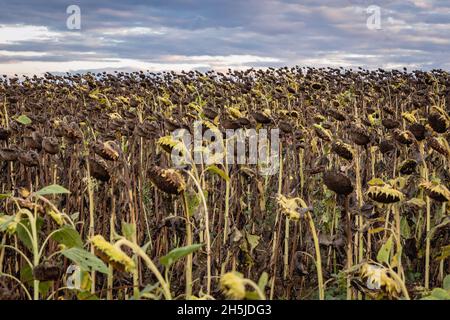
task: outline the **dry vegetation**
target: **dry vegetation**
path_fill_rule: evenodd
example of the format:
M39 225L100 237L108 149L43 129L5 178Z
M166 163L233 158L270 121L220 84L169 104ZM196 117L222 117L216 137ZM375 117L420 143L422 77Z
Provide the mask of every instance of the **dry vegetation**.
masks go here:
M284 68L223 73L120 73L33 77L22 79L4 77L0 84L0 185L0 299L224 299L449 299L450 286L449 241L449 135L450 74L439 70L429 72L383 71ZM177 128L192 130L192 123L198 119L215 130L243 128L280 128L282 160L278 173L271 176L261 176L255 165L196 165L174 168L169 153L178 144L168 135ZM65 273L70 264L80 266L80 273ZM78 288L66 288L79 275Z

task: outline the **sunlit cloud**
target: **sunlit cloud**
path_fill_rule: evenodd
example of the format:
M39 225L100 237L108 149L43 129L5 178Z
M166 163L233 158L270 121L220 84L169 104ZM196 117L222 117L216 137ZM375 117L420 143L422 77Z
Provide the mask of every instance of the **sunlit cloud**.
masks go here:
M20 42L29 41L53 41L58 39L61 35L59 32L50 31L47 27L43 26L23 25L19 24L15 25L0 25L0 44L12 44Z

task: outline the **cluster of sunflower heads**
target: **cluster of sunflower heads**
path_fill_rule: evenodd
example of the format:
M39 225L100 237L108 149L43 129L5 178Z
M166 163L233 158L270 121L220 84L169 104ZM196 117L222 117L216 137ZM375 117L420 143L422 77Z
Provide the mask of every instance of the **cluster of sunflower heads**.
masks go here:
M367 289L365 293L369 294L372 298L381 299L386 297L391 299L398 298L401 292L401 285L391 275L391 271L384 267L378 265L366 263L361 266L359 273L360 278L364 281Z
M225 296L230 299L237 300L241 300L245 298L246 294L245 284L243 276L239 273L235 272L228 272L223 275L220 279L220 287Z
M298 221L304 214L313 208L308 207L304 201L300 198L296 197L297 198L288 198L280 194L277 198L278 205L280 206L281 211L287 218L291 220Z
M405 196L401 191L397 190L389 184L385 183L382 179L375 178L368 182L369 188L367 194L373 201L386 204L394 203L404 200Z
M95 253L106 263L111 264L116 270L121 271L132 272L136 267L135 262L118 247L113 245L107 241L100 235L94 235L90 240L95 249Z

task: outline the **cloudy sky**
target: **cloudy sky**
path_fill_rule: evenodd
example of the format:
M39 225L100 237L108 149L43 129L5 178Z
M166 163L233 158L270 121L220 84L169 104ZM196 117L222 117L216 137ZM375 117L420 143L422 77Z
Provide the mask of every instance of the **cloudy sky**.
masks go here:
M293 65L392 68L428 69L437 68L450 69L450 0L329 0L141 0L120 1L30 0L0 0L0 74L41 74L45 72L69 72L92 70L199 70ZM71 17L66 11L69 5L77 5L81 11L81 30L67 29L67 19ZM380 7L379 29L376 24L376 11L366 9L372 5Z

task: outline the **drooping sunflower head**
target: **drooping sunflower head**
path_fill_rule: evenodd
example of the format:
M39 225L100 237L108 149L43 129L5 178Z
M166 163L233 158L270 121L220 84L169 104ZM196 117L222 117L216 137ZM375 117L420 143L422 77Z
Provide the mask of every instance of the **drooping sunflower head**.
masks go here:
M226 297L235 300L241 300L245 298L246 292L243 276L238 273L234 272L228 272L223 275L220 279L220 287Z
M386 295L390 298L396 298L400 295L401 291L401 287L399 283L391 276L389 269L373 264L366 263L361 266L360 271L360 278L367 282L365 283L368 289L381 292Z
M450 126L450 122L444 111L442 109L435 107L432 108L437 111L432 111L428 117L428 123L433 130L438 133L445 133Z
M402 131L399 129L395 129L393 135L395 140L401 144L408 145L412 144L414 142L414 138L413 134L409 131Z
M341 157L345 159L350 161L352 160L354 156L354 152L353 148L349 145L341 141L335 141L332 145L332 151L339 155Z
M368 133L367 129L360 125L353 125L350 129L350 136L353 142L358 145L363 145L361 146L367 145L370 141L370 136Z
M433 182L424 182L419 185L420 188L424 189L424 190L428 197L429 197L439 202L445 202L450 201L450 191L443 185L436 181L431 181Z
M427 139L427 144L430 148L446 157L450 156L450 147L448 142L447 142L445 138L441 137L436 137L438 138L433 137L429 137L428 141Z
M325 141L331 141L332 139L332 135L330 131L330 130L324 128L322 125L318 124L313 124L314 131L315 131L318 137Z
M350 194L353 190L354 189L350 179L345 175L339 172L333 172L329 171L331 172L325 172L323 175L323 179L324 183L327 187L329 189L337 193L337 194L346 195Z
M281 209L281 212L288 218L295 221L299 220L301 217L301 215L299 211L300 208L307 208L307 206L305 202L300 198L288 198L283 195L279 194L277 198L277 202Z
M107 241L100 235L94 235L90 240L94 247L96 253L105 263L109 263L115 268L120 271L132 272L136 267L135 262L128 256L119 248L113 245Z
M368 182L369 188L367 194L371 199L377 202L386 204L393 203L400 201L404 199L404 195L402 192L395 189L390 185L383 182L381 179L375 178Z
M400 166L399 170L401 174L408 175L409 175L415 172L417 165L417 161L416 161L412 159L407 159L401 163Z
M181 142L176 140L171 136L163 136L158 139L157 144L166 152L170 154L171 154L173 149L175 149L179 151L180 152L182 152L183 148L182 149L182 144Z
M102 142L98 141L92 145L94 152L104 159L106 160L115 161L119 159L120 151L119 147L117 145L114 141L110 141Z
M183 177L177 170L173 169L164 169L158 166L153 166L149 171L149 177L151 181L157 188L166 193L178 195L186 189L186 183Z

